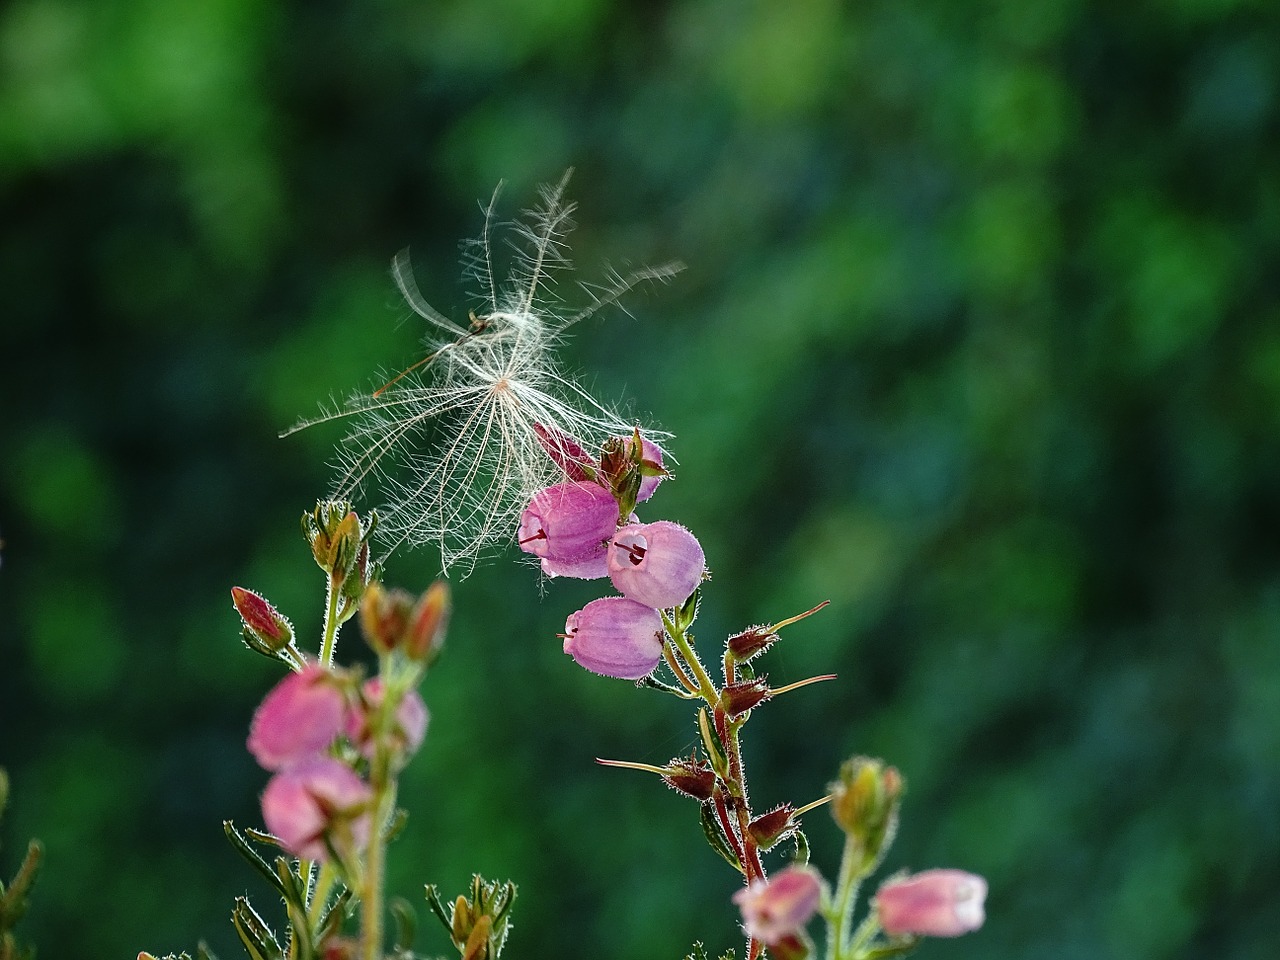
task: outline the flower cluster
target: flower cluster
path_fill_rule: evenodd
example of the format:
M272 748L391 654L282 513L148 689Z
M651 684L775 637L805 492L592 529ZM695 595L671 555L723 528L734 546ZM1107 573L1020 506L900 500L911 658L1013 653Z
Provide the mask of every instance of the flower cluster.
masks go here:
M268 693L254 714L246 747L261 766L273 774L262 796L263 821L287 851L300 858L325 861L332 850L344 861L364 847L369 837L373 791L359 770L374 757L379 718L385 698L385 684L379 676L359 684L354 674L311 662L298 672L289 674ZM417 750L425 735L429 715L417 690L409 689L402 694L389 727L396 763L401 764Z
M633 511L636 505L649 499L666 473L661 449L636 431L630 436L615 437L606 444L597 463L590 463L575 441L548 443L546 448L570 479L537 491L521 515L518 538L521 549L537 557L545 575L592 579L608 577L621 596L600 597L567 618L563 650L584 668L606 676L636 680L651 675L663 657L664 627L661 611L681 606L694 592L707 572L704 551L695 536L683 526L666 520L640 524ZM571 457L555 456L566 449L574 452Z

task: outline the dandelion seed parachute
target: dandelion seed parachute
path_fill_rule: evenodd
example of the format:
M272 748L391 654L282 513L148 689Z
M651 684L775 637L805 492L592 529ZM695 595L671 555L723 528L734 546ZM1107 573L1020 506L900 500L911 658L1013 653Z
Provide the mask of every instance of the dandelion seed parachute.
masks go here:
M571 268L566 242L574 206L563 199L571 170L554 187L542 187L539 204L508 227L515 260L504 284L497 281L494 260L495 209L501 186L485 209L483 234L465 247L464 270L477 289L481 306L473 324L462 326L429 307L414 282L405 252L393 260L392 274L408 305L428 323L425 359L374 394L357 393L343 407L299 423L285 434L341 418L349 426L339 448L339 474L334 493L345 500L376 492L381 500L379 529L390 548L434 544L440 552L442 569L465 577L490 546L513 539L522 510L534 493L566 478L538 440L535 424L575 439L587 450L598 449L608 437L632 432L634 425L600 402L562 370L554 354L567 329L646 281L667 281L683 267L674 263L614 276L603 288L579 284L591 299L583 309L570 313L555 291L557 275ZM645 436L661 440L666 434L647 430Z

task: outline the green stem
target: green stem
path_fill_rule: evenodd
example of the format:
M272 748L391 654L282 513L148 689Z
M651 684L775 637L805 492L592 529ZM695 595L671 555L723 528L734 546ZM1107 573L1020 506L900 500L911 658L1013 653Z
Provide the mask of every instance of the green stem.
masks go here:
M330 575L328 582L327 599L324 619L322 643L320 651L320 664L326 668L331 667L333 662L340 623L338 616L338 610L341 599L341 592Z
M864 858L862 848L853 838L848 837L844 848L833 906L833 913L828 918L828 960L846 960L850 955L850 932L854 902L861 879Z
M685 634L664 611L662 618L666 630L692 672L699 693L709 706L714 707L718 700L718 692Z

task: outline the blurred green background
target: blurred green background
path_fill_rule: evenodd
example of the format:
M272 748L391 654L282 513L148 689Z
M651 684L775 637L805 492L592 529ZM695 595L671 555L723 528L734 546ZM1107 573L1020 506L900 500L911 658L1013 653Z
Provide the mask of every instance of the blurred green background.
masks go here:
M1280 9L1265 0L962 2L483 0L272 3L250 0L17 0L0 11L0 532L0 755L16 794L0 835L6 876L28 835L43 837L48 858L25 929L48 960L189 948L201 937L231 958L230 898L247 890L269 911L272 898L221 837L222 817L253 825L264 777L242 748L251 709L279 672L240 647L229 586L260 588L309 636L318 632L322 584L297 532L298 516L326 491L336 428L275 439L302 414L416 358L421 327L403 318L387 269L394 252L411 245L424 295L447 315L466 318L456 243L480 229L479 201L505 178L507 215L573 165L581 279L599 279L605 264L687 261L678 281L579 327L565 359L606 399L628 398L677 436L678 473L645 515L681 520L702 536L714 574L699 623L703 642L831 600L828 611L791 630L767 666L776 683L834 670L841 679L782 698L754 718L748 752L758 806L817 798L844 756L871 752L899 765L911 785L890 867L964 866L990 878L989 923L978 935L924 947L935 958L1275 958L1280 926ZM576 669L553 635L598 585L539 582L508 553L459 584L448 655L424 685L433 727L403 790L412 820L392 854L393 888L418 903L423 881L459 892L473 869L521 885L513 956L676 960L699 936L719 950L738 943L729 870L701 841L693 805L637 773L598 768L595 756L665 761L695 740L685 706ZM427 552L393 557L389 580L424 587L438 562ZM835 829L811 815L816 863L835 871ZM424 916L420 947L444 951Z

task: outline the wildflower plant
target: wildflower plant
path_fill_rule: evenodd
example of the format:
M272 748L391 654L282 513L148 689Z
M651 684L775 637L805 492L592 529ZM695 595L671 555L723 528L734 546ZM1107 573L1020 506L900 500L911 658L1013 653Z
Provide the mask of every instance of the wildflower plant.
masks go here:
M418 595L385 586L371 546L379 530L389 530L391 544L435 542L444 568L466 575L492 543L513 539L547 577L599 581L603 594L565 617L563 652L588 671L676 697L691 705L698 748L663 765L600 759L602 764L648 772L693 802L691 821L739 877L740 888L722 893L726 918L737 908L748 959L800 960L820 955L809 928L821 919L827 960L867 960L905 955L926 936L957 936L983 923L986 881L955 869L889 877L862 910L858 892L881 865L896 832L905 781L896 769L875 758L855 757L843 763L826 797L759 810L751 803L744 737L748 722L771 700L832 675L775 687L764 668L769 655L787 631L828 604L727 636L708 654L692 633L713 563L692 531L672 520L644 518L668 476L670 436L626 423L558 369L551 352L570 326L643 280L671 277L675 265L617 277L576 314L560 310L551 283L569 265L563 242L572 208L564 199L567 174L513 230L520 252L506 284L494 282L494 200L486 207L483 237L468 248L468 272L481 290L484 312L464 327L438 315L420 298L402 254L392 271L408 303L430 325L425 358L375 391L311 423L349 417L339 490L355 495L376 479L391 499L385 513L357 514L345 499L324 500L302 517L303 534L325 581L323 630L315 654L301 646L289 620L261 595L238 586L231 591L245 644L287 670L251 718L246 747L268 776L260 798L265 830L224 824L227 836L284 905L272 920L240 897L231 914L239 939L252 960L414 960L414 910L404 901L389 906L383 884L387 852L406 815L397 805L399 776L427 735L430 714L417 689L440 653L450 609L443 580ZM476 876L467 892L449 901L428 885L425 904L463 960L497 960L508 941L516 888ZM845 838L831 882L812 862L803 819L825 803ZM340 662L337 652L341 627L356 616L378 664L374 676ZM706 960L700 943L687 960Z

